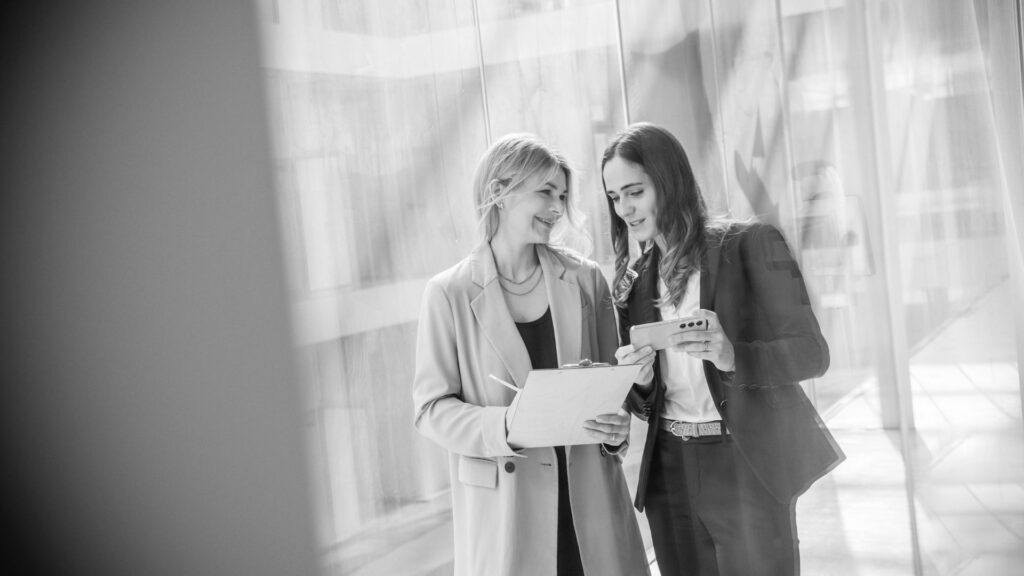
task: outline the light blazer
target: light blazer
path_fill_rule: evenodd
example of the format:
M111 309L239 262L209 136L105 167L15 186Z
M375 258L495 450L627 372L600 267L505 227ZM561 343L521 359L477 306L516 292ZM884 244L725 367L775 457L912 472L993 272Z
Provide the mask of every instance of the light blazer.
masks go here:
M710 361L703 361L705 377L718 412L730 430L736 446L762 483L780 502L789 503L815 481L841 462L845 457L798 383L823 374L829 366L829 350L812 310L802 276L780 232L772 226L760 224L735 224L710 241L700 267L700 307L715 312L735 351L735 372L721 372ZM620 334L625 343L629 342L629 326L661 320L660 312L656 305L659 251L654 247L639 258L633 268L639 272L623 308L619 308ZM654 390L644 395L635 386L627 401L631 411L643 419L660 417L666 391L658 362L654 362ZM657 426L649 426L634 505L643 511L651 459L657 439Z
M489 243L480 243L466 259L431 279L426 285L419 321L413 394L416 427L421 434L448 449L455 536L455 575L556 575L558 490L556 453L553 448L513 450L505 440L504 415L514 393L488 378L490 374L521 387L531 367L530 358L505 302ZM583 563L588 576L648 574L646 556L618 457L594 445L566 447L572 509ZM542 245L536 246L552 315L559 365L584 360L613 362L617 343L615 317L607 284L596 264Z

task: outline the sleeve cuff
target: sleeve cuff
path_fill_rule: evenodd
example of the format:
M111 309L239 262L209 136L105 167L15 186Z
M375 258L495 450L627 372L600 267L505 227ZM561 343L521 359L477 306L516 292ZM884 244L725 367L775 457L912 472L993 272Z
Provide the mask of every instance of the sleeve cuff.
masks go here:
M515 449L508 444L505 428L505 421L506 407L494 406L490 407L483 407L484 412L482 416L482 428L483 440L488 456L524 456L520 450Z
M628 451L629 444L629 440L628 438L618 445L600 444L599 446L602 456L613 456L624 457Z
M626 403L626 408L636 416L644 421L648 421L652 411L655 390L654 386L648 391L642 390L638 385L634 384L627 396Z

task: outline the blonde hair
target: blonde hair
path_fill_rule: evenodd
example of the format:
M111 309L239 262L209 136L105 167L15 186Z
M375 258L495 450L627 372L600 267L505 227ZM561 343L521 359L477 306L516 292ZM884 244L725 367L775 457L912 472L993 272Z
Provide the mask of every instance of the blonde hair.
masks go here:
M523 182L538 175L547 182L561 170L566 178L566 198L565 218L561 219L552 236L552 244L565 245L584 253L589 252L590 242L582 228L583 216L577 207L575 174L567 159L557 150L532 134L516 133L503 136L492 144L482 156L475 171L473 183L474 202L478 217L478 228L484 240L490 241L497 232L499 224L499 207L504 200L519 192ZM567 220L568 226L561 223Z

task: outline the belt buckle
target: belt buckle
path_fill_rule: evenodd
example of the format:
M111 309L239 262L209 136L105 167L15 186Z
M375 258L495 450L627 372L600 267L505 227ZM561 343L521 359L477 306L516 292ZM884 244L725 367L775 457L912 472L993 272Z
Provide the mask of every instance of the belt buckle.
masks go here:
M680 438L684 442L696 436L696 426L690 423L679 421L673 421L670 426L670 432Z

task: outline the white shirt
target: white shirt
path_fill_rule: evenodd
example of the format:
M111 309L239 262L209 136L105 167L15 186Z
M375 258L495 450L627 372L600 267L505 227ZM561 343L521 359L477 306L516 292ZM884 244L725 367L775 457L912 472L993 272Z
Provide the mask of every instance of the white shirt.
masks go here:
M704 373L702 360L685 353L670 348L659 352L658 359L662 378L666 386L665 400L661 416L670 419L696 423L720 420L720 415L716 408ZM667 320L694 316L699 309L700 299L700 272L695 270L688 280L686 291L678 307L670 305L658 306L663 320ZM668 292L666 284L659 278L659 297Z

